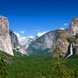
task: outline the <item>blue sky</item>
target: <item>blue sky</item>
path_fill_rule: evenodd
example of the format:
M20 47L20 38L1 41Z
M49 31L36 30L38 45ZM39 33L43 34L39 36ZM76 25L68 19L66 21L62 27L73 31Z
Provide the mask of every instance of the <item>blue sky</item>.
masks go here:
M68 28L70 23L72 19L72 18L77 17L78 17L78 1L76 0L0 0L0 15L7 17L9 19L10 27L14 32L18 33L22 36L31 36L29 35L35 36L37 33L47 31L55 30L61 28Z

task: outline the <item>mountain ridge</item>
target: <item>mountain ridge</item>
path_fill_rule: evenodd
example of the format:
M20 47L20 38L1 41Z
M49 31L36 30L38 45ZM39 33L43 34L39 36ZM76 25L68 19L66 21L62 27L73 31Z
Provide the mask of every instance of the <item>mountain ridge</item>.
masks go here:
M54 31L51 31L45 34L39 38L35 41L34 41L31 43L26 51L28 51L28 53L34 53L34 51L32 50L37 49L37 50L40 49L43 51L46 49L49 49L47 48L51 49L51 54L53 55L55 53L54 50L57 45L58 45L61 51L61 55L65 56L67 54L68 50L69 42L67 41L67 37L74 37L77 33L78 35L78 29L77 31L78 27L78 18L74 18L73 20L72 18L72 21L68 29L62 29L64 30L59 29ZM78 46L75 42L74 48L75 46L76 44ZM52 34L53 33L55 34Z
M0 29L0 33L1 37L0 42L2 45L0 45L0 50L4 51L11 55L14 55L12 50L14 49L19 51L19 52L23 54L28 55L35 52L34 51L38 52L41 51L43 52L47 50L47 49L50 50L50 51L52 55L55 54L54 50L56 47L58 45L60 49L61 53L61 54L65 56L66 55L68 51L68 47L70 43L67 41L67 37L71 37L73 39L73 36L74 38L77 33L78 35L78 18L76 18L72 19L72 21L68 29L66 29L62 28L54 31L46 32L38 34L34 37L33 38L29 37L21 37L20 40L18 38L16 34L10 29L9 28L9 24L8 19L2 16L0 16L0 27L1 25ZM73 41L74 47L72 48L76 48L78 51L78 46L77 42L78 43L77 39L74 41ZM76 50L76 54L78 53Z

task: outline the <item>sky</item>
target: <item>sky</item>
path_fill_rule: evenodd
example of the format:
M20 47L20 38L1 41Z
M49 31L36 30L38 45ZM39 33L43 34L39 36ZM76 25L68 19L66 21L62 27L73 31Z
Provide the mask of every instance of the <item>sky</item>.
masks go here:
M9 19L10 29L19 34L22 36L35 36L36 34L50 31L53 31L57 29L64 28L68 28L70 25L71 21L74 17L78 17L78 0L0 0L0 15L3 16L7 17Z

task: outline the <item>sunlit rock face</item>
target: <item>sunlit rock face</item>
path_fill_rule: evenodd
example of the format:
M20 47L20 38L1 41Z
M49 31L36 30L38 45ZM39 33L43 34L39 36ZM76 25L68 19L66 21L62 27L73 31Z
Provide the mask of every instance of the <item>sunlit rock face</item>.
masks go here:
M74 18L74 20L73 18L69 28L69 32L74 35L78 34L78 18Z
M54 44L57 44L52 48L54 49L56 45L58 45L61 51L61 54L65 56L67 54L68 50L69 43L66 38L69 37L74 37L74 35L78 34L78 18L74 18L73 20L72 18L72 21L68 29L67 29L63 31L59 34L57 34L57 40L56 38ZM76 54L78 54L78 44L77 39L74 43L74 47L76 47Z
M71 37L73 35L69 33L65 30L66 31L58 31L59 35L58 33L55 39L54 38L54 43L52 44L55 44L52 49L52 53L54 53L54 49L56 48L57 45L60 49L60 54L63 56L65 56L67 53L69 45L69 43L66 38L69 37ZM59 34L59 32L60 32L60 33Z
M0 16L0 50L6 52L11 55L14 55L12 49L11 41L9 33L9 24L8 19L2 16Z
M53 40L54 40L56 36L56 32L54 31L55 32L50 32L46 33L38 38L30 44L26 51L29 53L34 53L33 49L34 51L34 49L37 50L42 50L43 51L47 49L51 49L54 44L52 43L54 43Z

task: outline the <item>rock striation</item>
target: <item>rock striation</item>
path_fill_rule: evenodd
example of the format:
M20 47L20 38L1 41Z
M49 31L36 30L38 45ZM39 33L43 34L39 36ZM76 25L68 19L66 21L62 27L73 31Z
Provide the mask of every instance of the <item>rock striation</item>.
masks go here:
M8 19L2 16L0 16L0 50L6 52L11 55L14 55L12 49L11 41L9 33L9 24Z
M11 41L12 47L12 49L18 50L18 52L20 52L22 54L28 55L26 51L24 49L19 43L18 39L15 33L11 30L9 32Z
M29 53L33 53L35 49L36 50L39 51L37 50L42 50L43 51L47 49L51 49L54 44L53 43L54 38L55 40L56 35L56 31L52 31L54 32L49 32L41 36L34 41L32 41L28 48L25 50Z
M9 30L10 37L12 45L12 48L17 48L19 46L19 42L17 36L16 37L15 32L14 34L12 30Z

